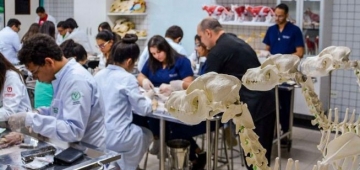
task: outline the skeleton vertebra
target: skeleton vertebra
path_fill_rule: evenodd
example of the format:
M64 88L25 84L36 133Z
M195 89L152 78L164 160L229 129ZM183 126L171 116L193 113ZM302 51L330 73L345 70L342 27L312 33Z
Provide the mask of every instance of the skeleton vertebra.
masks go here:
M336 69L353 67L356 75L360 81L360 63L357 61L353 62L349 62L350 49L346 47L338 47L332 46L323 50L318 56L307 59L300 64L301 71L296 70L299 62L297 56L287 55L278 55L270 56L262 66L248 70L243 77L244 85L251 90L269 90L281 83L290 79L294 79L301 85L303 94L310 111L316 118L312 121L313 125L317 124L321 131L322 135L320 143L317 147L322 153L325 158L314 166L313 170L327 170L330 164L335 169L355 169L359 167L359 161L360 149L358 146L360 142L360 117L355 123L355 110L348 121L348 111L346 112L344 120L339 123L337 109L335 109L335 118L332 122L332 110L329 110L329 118L327 118L317 95L314 91L314 86L312 80L308 77L315 76L323 76ZM212 73L208 73L196 79L189 87L188 90L172 93L165 105L169 113L187 123L194 124L198 123L220 112L224 112L222 123L232 119L235 124L240 136L242 146L246 154L250 153L251 156L246 158L247 163L254 166L259 170L271 170L266 166L268 161L265 157L266 150L262 147L258 141L258 137L253 130L255 127L248 109L246 105L241 102L238 93L242 83L235 77L227 75ZM289 158L286 170L291 170L293 167L293 160ZM330 135L332 131L336 131L335 139L331 140ZM278 170L279 166L279 160L277 159L274 169ZM299 170L298 161L295 161L295 169Z

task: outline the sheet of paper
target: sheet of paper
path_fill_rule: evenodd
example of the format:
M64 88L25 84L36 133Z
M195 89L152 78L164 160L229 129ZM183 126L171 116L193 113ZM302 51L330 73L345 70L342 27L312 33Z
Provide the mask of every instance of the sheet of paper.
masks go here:
M0 128L0 134L4 132L5 132L6 129L4 128Z

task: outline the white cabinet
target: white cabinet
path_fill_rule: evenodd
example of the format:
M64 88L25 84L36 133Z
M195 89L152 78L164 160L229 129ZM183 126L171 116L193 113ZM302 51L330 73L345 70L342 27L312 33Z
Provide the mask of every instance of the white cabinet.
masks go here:
M305 54L304 58L309 56L313 56L319 53L323 49L331 45L332 22L332 18L333 0L278 0L278 4L283 3L287 4L289 7L289 20L296 20L295 24L300 27L303 33L305 45ZM314 84L315 91L319 96L325 110L329 109L330 95L330 80L329 75L325 77L316 77L316 81ZM296 88L295 91L294 109L294 113L298 113L307 115L311 115L305 101L300 88Z
M106 17L105 12L106 4L104 1L94 0L74 0L74 18L76 21L80 29L86 32L90 41L92 49L97 53L101 53L100 52L96 47L96 40L95 38L98 32L98 25L102 22L106 21Z

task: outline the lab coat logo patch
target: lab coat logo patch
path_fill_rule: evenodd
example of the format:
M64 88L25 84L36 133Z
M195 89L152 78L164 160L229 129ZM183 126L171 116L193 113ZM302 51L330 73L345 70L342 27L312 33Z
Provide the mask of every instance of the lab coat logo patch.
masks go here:
M81 94L78 92L73 92L72 94L71 92L71 97L73 101L74 106L75 104L79 104L80 103L79 100L81 98Z
M58 108L57 107L53 107L53 111L56 115L58 112Z

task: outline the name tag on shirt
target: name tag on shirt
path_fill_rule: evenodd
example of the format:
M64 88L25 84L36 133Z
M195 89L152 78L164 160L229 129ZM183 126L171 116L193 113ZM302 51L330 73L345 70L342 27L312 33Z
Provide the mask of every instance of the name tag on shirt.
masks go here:
M177 73L173 74L169 74L169 76L170 78L175 77L179 76L178 75Z
M284 39L290 39L290 36L284 35L281 37Z

